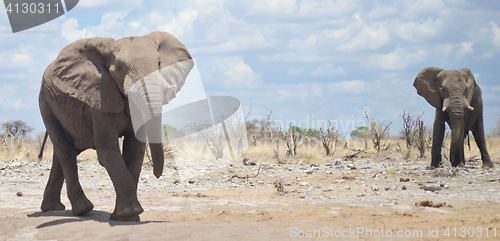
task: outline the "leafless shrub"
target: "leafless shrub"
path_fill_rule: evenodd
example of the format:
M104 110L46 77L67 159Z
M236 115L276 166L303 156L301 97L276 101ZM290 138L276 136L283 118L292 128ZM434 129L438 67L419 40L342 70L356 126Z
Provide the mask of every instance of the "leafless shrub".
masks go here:
M390 129L390 124L391 126L392 122L386 125L384 122L380 123L376 120L370 119L368 116L367 112L365 112L366 119L367 119L370 125L370 130L371 136L373 143L374 148L378 153L382 150L387 150L390 146L391 145L386 145L387 140Z
M212 123L201 123L199 124L192 124L184 128L187 130L196 132L205 142L216 159L219 159L223 157L223 153L224 143L226 141L222 125L218 124L213 126Z
M407 150L405 154L405 158L408 159L412 150L417 149L419 153L418 157L423 158L425 157L425 149L431 146L432 141L431 132L424 124L424 123L421 119L424 113L419 116L415 117L411 116L409 113L403 112L403 132L406 143Z
M336 127L331 126L331 122L329 120L328 122L328 126L326 130L323 130L321 127L319 130L319 137L321 141L322 145L325 149L326 153L327 156L331 156L335 153L336 149L336 142L340 135L338 130L334 128Z
M284 185L283 178L279 177L279 179L278 177L275 183L275 186L277 190L277 192L279 196L283 196L286 195L287 191L285 190Z
M301 133L295 128L293 128L291 124L290 122L288 130L286 132L282 132L282 138L287 147L287 150L286 155L291 156L295 156L297 153L297 147L298 147L302 144L304 140L305 134Z
M274 157L279 164L283 164L287 161L285 160L280 159L279 152L279 136L281 136L283 131L282 131L281 127L276 127L274 123L275 122L270 121L270 118L272 114L272 111L270 111L264 124L264 130L268 133L273 151Z

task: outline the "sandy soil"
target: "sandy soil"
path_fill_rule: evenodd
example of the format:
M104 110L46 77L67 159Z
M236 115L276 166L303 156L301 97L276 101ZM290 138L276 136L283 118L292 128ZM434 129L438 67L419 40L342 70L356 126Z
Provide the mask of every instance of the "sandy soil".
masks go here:
M151 167L145 164L142 172L138 190L139 199L145 211L141 216L141 222L121 222L109 221L109 216L114 207L114 193L111 182L104 169L94 160L82 160L79 164L79 174L85 192L95 206L94 211L83 217L71 216L71 208L64 189L62 198L67 210L42 213L39 208L50 166L50 161L33 162L14 160L0 160L0 240L292 240L313 237L320 239L355 240L471 240L500 239L500 170L496 168L486 170L480 169L478 161L470 161L465 168L442 168L431 170L425 169L430 160L397 161L389 158L382 160L359 159L353 160L332 160L328 163L307 165L302 163L281 165L270 164L251 166L246 166L228 161L216 163L203 160L189 163L177 162L175 168L167 168L160 180L153 177ZM442 207L428 207L416 206L415 202L429 200ZM284 182L282 193L277 191L276 181L280 178ZM253 176L259 171L259 176L247 179L235 177L228 181L233 176Z

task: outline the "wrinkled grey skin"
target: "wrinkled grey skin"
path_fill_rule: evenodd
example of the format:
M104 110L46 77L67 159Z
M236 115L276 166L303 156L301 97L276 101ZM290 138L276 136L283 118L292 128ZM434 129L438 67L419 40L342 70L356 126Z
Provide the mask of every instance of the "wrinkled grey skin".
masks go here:
M39 97L39 104L43 120L54 147L53 163L41 206L42 211L64 210L65 206L60 201L61 189L65 179L73 215L83 215L93 210L93 204L86 198L78 179L76 156L88 148L96 149L99 163L106 168L116 191L116 207L110 218L114 220L125 220L138 221L143 210L137 198L137 186L145 151L146 144L137 140L131 121L128 98L128 89L143 76L159 69L192 58L185 47L170 34L163 32L156 32L140 37L132 37L116 40L109 38L93 38L78 40L65 47L54 61L49 65L44 74ZM150 144L155 176L159 177L163 169L163 148L161 144ZM145 127L161 129L161 116L150 121ZM118 137L123 137L123 153L120 152ZM161 111L162 100L152 101L160 105L151 107ZM184 82L178 84L177 93ZM149 90L151 93L165 90ZM164 96L158 94L153 96Z
M445 131L445 122L449 124L452 134L450 152L450 161L453 167L465 164L464 151L464 140L468 132L472 131L476 143L480 150L483 163L483 167L494 167L487 150L484 131L483 120L483 109L481 89L476 83L473 74L469 68L465 68L458 70L444 70L440 68L429 67L422 70L417 76L414 82L414 86L417 90L417 93L426 99L432 106L436 108L436 114L433 129L432 160L431 165L437 168L441 163L441 149Z

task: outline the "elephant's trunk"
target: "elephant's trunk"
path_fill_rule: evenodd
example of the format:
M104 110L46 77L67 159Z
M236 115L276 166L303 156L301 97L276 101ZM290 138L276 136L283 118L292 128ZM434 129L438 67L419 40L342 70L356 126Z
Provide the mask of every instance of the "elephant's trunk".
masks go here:
M154 142L157 140L163 138L160 136L162 133L161 128L161 114L159 117L155 117L148 123L150 131L147 132L149 143L153 164L153 171L154 175L158 178L162 175L164 163L163 145L162 142Z
M464 162L464 150L463 146L464 142L464 136L465 126L464 113L465 109L463 103L456 101L457 102L451 101L451 105L449 114L450 118L450 128L452 133L451 137L450 154L450 161L453 166L457 166Z
M158 71L148 71L146 67L152 65L147 60L141 59L136 61L131 65L129 74L125 79L124 87L125 93L129 97L130 111L135 133L138 140L149 143L150 148L153 161L153 169L154 175L158 178L162 175L164 160L162 143L164 142L165 138L162 127L162 109L164 102L165 94L169 87L164 78L160 75Z
M164 162L163 147L163 143L165 138L162 127L162 115L163 97L163 93L160 88L152 88L154 85L150 83L150 84L145 87L149 87L146 93L146 97L148 100L148 110L151 114L152 119L145 123L147 140L149 144L153 163L153 169L154 175L158 178L162 175Z

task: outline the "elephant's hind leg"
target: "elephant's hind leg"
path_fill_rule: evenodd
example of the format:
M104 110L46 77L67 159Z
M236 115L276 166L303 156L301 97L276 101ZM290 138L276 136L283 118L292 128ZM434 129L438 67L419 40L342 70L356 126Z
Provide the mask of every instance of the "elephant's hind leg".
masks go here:
M93 205L88 199L85 195L81 186L79 182L78 175L78 171L77 166L76 157L79 152L73 147L66 144L62 146L65 148L55 148L59 144L54 142L55 152L62 167L65 179L66 179L67 194L72 206L72 213L79 216L84 215L93 210Z
M65 206L60 202L61 190L63 185L64 179L63 171L59 161L57 157L54 152L52 166L50 173L49 179L46 186L44 193L43 202L42 200L41 210L44 212L55 210L64 210Z
M492 162L488 153L487 148L484 131L483 121L481 116L474 126L472 130L474 137L476 143L480 151L482 160L483 162L482 166L485 167L493 168L494 166Z

